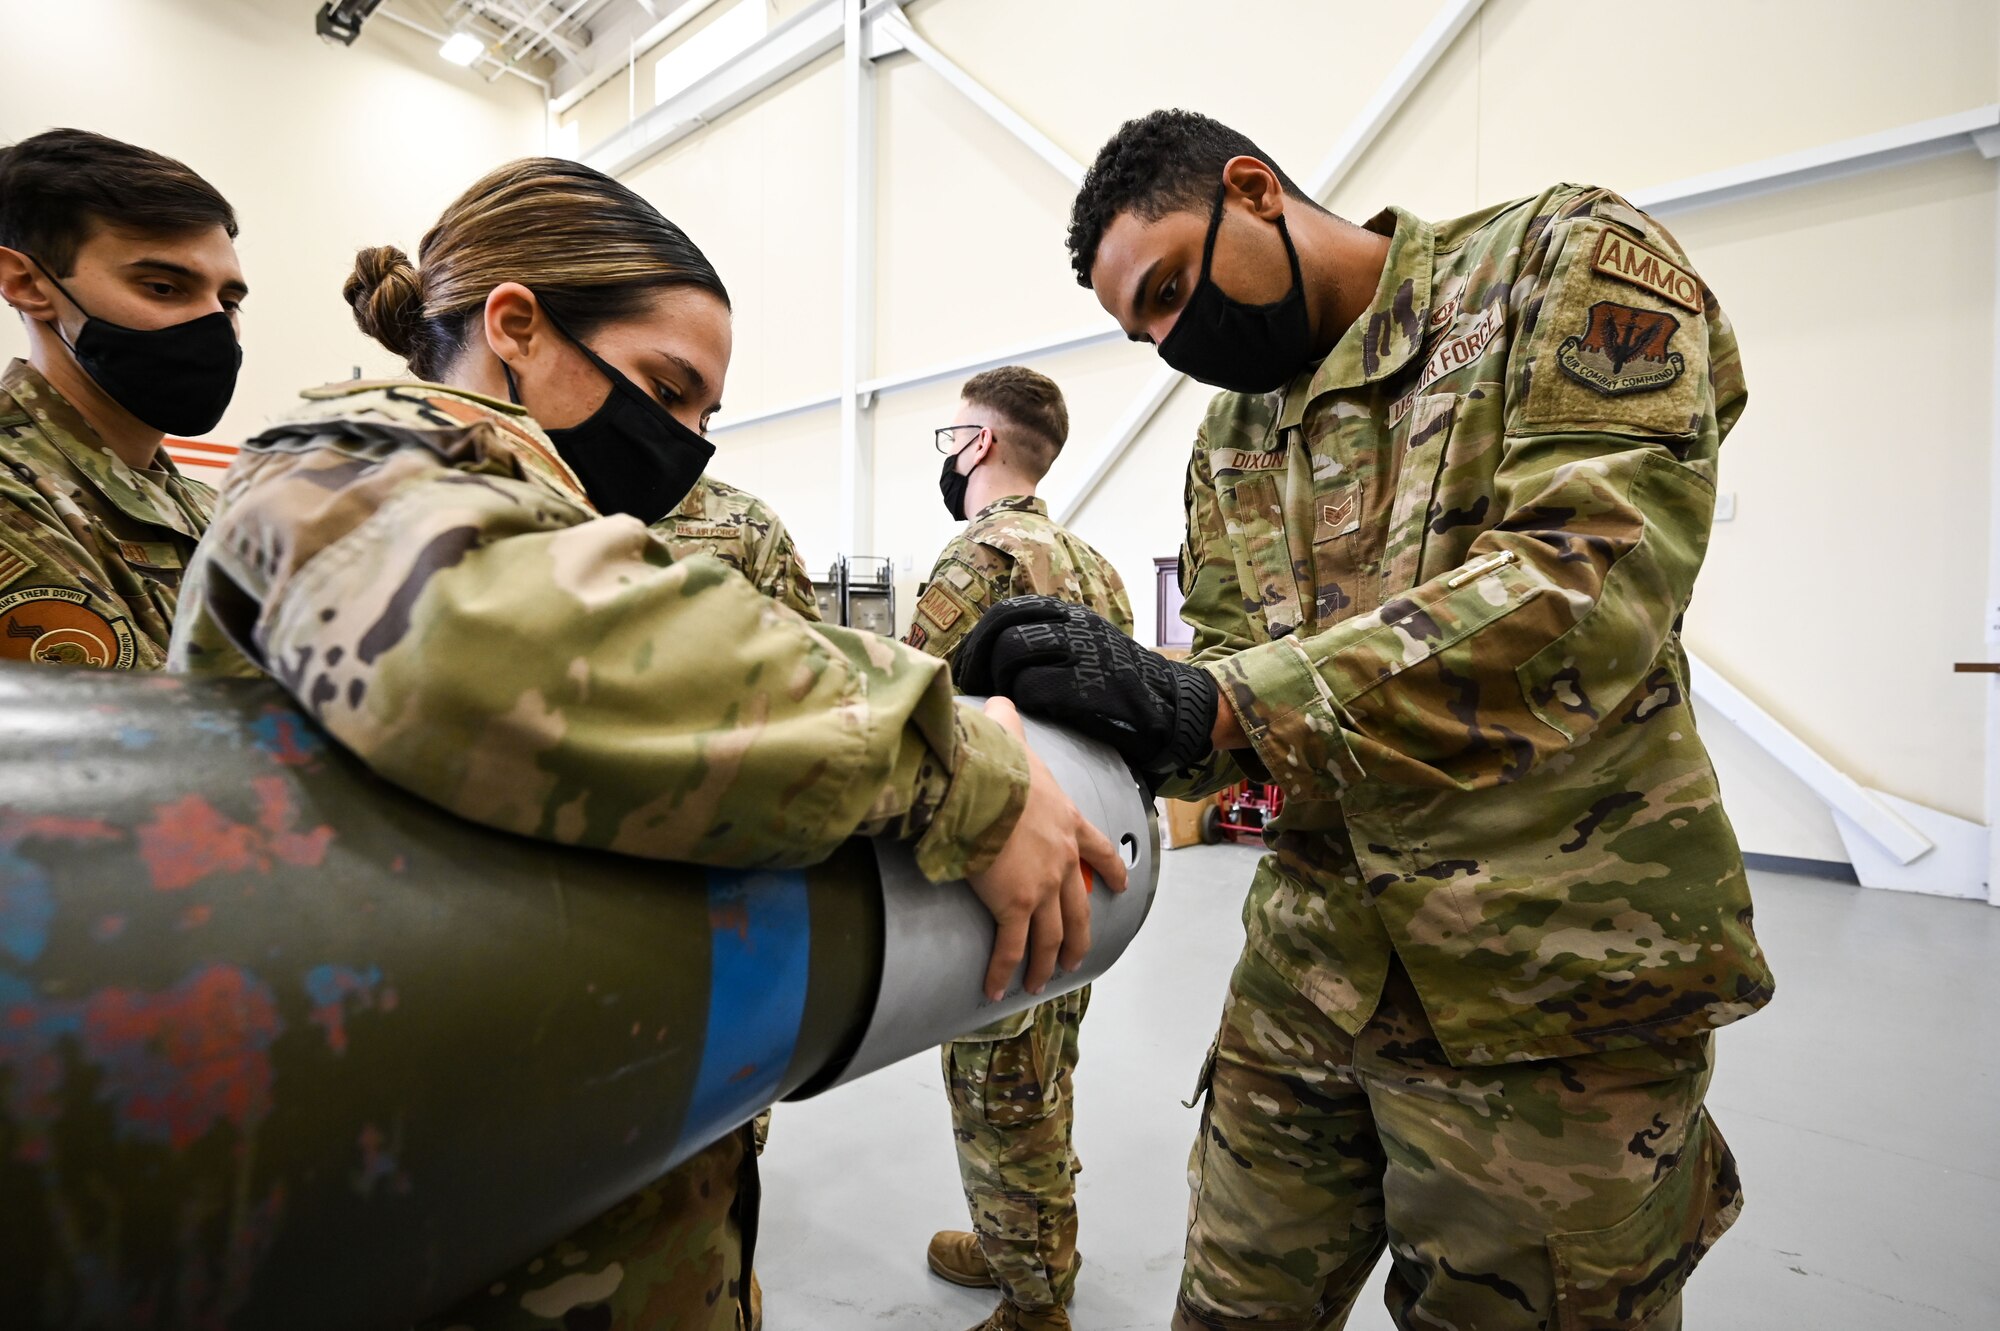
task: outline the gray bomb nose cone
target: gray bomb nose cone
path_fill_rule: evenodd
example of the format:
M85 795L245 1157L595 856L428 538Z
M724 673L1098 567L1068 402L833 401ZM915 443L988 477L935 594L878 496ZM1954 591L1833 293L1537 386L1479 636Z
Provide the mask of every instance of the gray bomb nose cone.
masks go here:
M117 1325L342 1328L406 1324L439 1308L611 1206L776 1099L832 1087L1033 1003L1017 989L999 1006L979 994L993 925L965 885L924 883L901 845L854 842L811 869L735 871L647 861L511 836L460 820L380 781L326 739L275 685L0 665L0 1302L13 1326ZM1127 946L1151 903L1159 853L1151 806L1110 751L1028 722L1030 740L1086 815L1135 859L1129 892L1093 894L1093 948L1084 968L1051 984L1045 998L1099 975Z

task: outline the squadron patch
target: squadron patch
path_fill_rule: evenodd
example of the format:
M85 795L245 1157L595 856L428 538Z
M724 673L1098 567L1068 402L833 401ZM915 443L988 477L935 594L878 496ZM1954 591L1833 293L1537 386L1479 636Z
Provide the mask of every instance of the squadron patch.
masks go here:
M1583 335L1567 337L1558 347L1557 361L1570 377L1601 394L1618 396L1666 388L1681 376L1685 367L1682 355L1668 349L1680 321L1665 312L1644 310L1611 302L1597 302L1590 307L1588 328Z
M28 588L0 597L0 659L60 665L76 665L103 668L130 668L136 657L136 640L124 617L107 618L87 606L87 594L73 589L42 586Z
M963 609L943 586L934 583L918 601L917 612L927 615L940 631L949 630L963 615Z
M1701 284L1694 276L1663 256L1611 229L1606 229L1601 236L1592 265L1595 272L1638 287L1697 314L1703 311Z

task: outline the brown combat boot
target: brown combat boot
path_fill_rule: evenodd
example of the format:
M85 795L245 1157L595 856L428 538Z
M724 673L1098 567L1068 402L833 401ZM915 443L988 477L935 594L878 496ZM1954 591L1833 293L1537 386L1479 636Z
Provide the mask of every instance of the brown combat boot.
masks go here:
M987 1319L970 1331L1071 1331L1072 1325L1065 1309L1060 1306L1037 1310L1025 1309L1003 1301Z
M997 1283L991 1274L975 1234L963 1231L939 1231L931 1240L927 1253L927 1264L936 1275L954 1284L971 1288L997 1288Z

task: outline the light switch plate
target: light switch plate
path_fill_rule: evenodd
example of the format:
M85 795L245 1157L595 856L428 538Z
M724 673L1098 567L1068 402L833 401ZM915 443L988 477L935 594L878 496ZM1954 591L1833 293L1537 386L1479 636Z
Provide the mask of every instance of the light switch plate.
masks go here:
M1714 520L1718 522L1733 520L1736 514L1736 498L1733 492L1717 494L1714 512Z

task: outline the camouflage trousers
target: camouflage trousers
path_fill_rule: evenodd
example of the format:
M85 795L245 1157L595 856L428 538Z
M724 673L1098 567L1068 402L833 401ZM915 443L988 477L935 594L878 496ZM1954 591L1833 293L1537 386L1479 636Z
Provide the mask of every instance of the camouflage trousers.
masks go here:
M742 1259L745 1221L753 1228L757 1189L751 1128L745 1127L715 1144L424 1325L434 1331L744 1331L741 1303L748 1296Z
M1734 1160L1702 1106L1710 1075L1710 1036L1595 1055L1461 1069L1447 1063L1404 969L1395 963L1378 1012L1356 1037L1345 1034L1252 950L1246 949L1232 980L1219 1035L1204 1076L1208 1097L1190 1164L1191 1204L1181 1294L1173 1326L1179 1330L1332 1331L1342 1326L1385 1246L1391 1257L1385 1298L1397 1327L1437 1331L1597 1331L1614 1328L1677 1331L1682 1287L1694 1265L1735 1218L1742 1205Z
M1048 1309L1068 1302L1075 1286L1077 1217L1074 1178L1080 1167L1073 1146L1073 1072L1078 1058L1078 1031L1089 1001L1088 985L942 1048L943 1071L952 1113L959 1167L973 1226L989 1269L1006 1301L1026 1309Z

